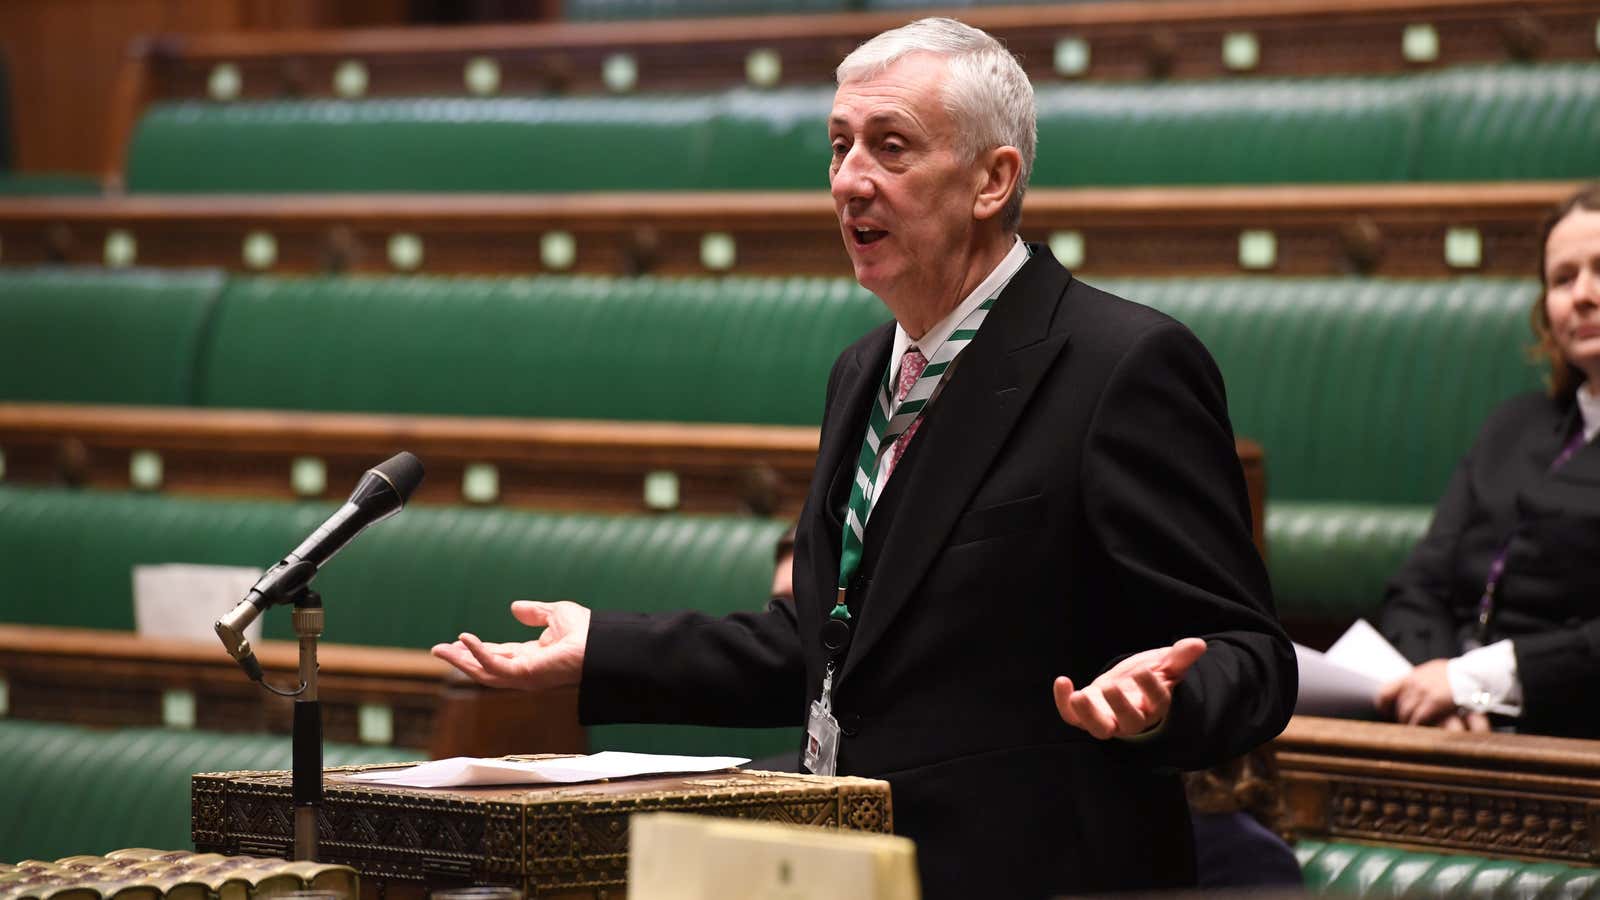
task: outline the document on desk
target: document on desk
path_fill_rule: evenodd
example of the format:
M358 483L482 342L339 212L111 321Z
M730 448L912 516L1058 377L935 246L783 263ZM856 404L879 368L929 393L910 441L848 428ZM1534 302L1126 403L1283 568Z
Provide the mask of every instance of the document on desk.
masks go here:
M534 760L458 757L433 761L403 768L375 770L329 776L333 778L362 783L427 788L530 784L570 784L647 775L696 773L730 769L749 762L748 758L682 756L607 751L590 755Z
M1376 697L1381 685L1407 674L1413 667L1376 629L1364 620L1359 620L1324 653L1296 644L1295 648L1299 670L1299 688L1295 711L1300 714L1352 718L1377 718Z

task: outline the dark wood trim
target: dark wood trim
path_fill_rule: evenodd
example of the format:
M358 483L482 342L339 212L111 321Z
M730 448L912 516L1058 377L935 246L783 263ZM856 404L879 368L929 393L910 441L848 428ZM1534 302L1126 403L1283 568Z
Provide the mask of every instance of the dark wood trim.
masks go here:
M541 195L426 195L142 196L115 198L0 198L0 264L102 263L107 234L121 229L135 237L139 266L208 266L251 272L242 255L247 234L271 234L277 251L270 272L395 272L386 249L393 234L414 234L422 241L421 273L542 273L541 240L549 232L564 232L574 239L575 257L566 271L596 274L720 275L702 262L702 239L713 232L733 236L736 259L728 272L741 275L817 274L847 277L851 272L828 194L809 192L674 192ZM1537 266L1537 225L1548 209L1578 186L1574 181L1196 188L1042 189L1028 193L1022 234L1033 241L1072 231L1082 239L1083 258L1075 270L1092 275L1217 275L1256 271L1278 275L1364 274L1388 277L1441 277L1464 274L1525 276ZM1277 246L1274 262L1260 271L1241 268L1240 239L1247 230L1270 230ZM1445 259L1446 234L1454 228L1475 229L1480 237L1481 259L1476 266L1452 267Z
M69 722L99 727L162 726L164 692L186 691L194 700L195 727L206 730L289 733L292 722L292 700L271 694L249 681L218 643L144 637L129 632L0 624L0 676L7 682L10 718ZM423 650L322 644L318 656L326 739L359 743L359 707L368 703L388 708L392 716L394 745L425 750L435 758L535 752L586 752L587 738L577 722L575 690L536 698L520 692L488 690L471 683ZM292 688L299 658L295 642L263 641L254 648L270 683Z
M679 512L798 516L815 462L819 431L812 427L489 418L0 403L0 451L4 451L6 482L130 489L130 455L142 449L162 454L163 491L199 495L294 497L289 474L294 458L308 456L323 461L327 481L321 499L339 500L365 469L403 448L423 458L429 474L414 497L418 503L460 503L466 465L487 462L498 469L501 504L537 508L613 512L645 512L644 483L649 472L671 472L678 482ZM1265 479L1263 455L1259 444L1244 438L1236 443L1252 500L1257 547L1264 547L1263 512Z
M293 497L290 475L293 459L308 456L323 461L327 481L321 499L340 500L362 471L403 448L423 458L429 473L414 499L426 503L461 503L466 466L482 462L497 467L501 505L604 512L645 512L644 483L649 472L672 472L678 483L678 512L755 514L797 516L816 459L817 429L802 427L678 424L149 408L0 404L0 446L6 454L6 481L129 489L129 455L143 449L162 455L164 491L196 495Z
M138 118L151 100L151 69L149 64L150 44L146 39L137 39L130 45L118 68L112 88L106 132L108 143L102 156L100 177L103 189L112 194L120 194L123 188L127 152Z
M1297 716L1273 744L1290 811L1290 826L1297 836L1384 844L1431 852L1455 852L1587 865L1600 864L1596 826L1600 824L1600 753L1592 741L1523 735L1451 733L1435 728Z

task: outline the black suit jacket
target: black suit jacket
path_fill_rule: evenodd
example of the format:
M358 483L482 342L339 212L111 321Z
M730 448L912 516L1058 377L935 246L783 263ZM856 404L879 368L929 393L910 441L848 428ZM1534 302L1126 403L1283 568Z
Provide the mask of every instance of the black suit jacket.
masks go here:
M1492 560L1504 548L1508 553L1485 643L1511 638L1524 693L1524 714L1515 722L1518 731L1600 738L1600 719L1593 714L1594 697L1600 688L1600 446L1587 445L1553 473L1551 463L1580 425L1575 403L1532 392L1513 398L1490 415L1471 451L1458 466L1436 509L1430 528L1387 589L1379 629L1409 659L1416 663L1460 655L1468 638L1475 638L1478 606Z
M1289 718L1296 686L1293 650L1275 620L1264 567L1251 541L1250 516L1219 374L1206 351L1187 329L1161 314L1077 282L1040 246L1001 296L928 413L871 515L861 568L850 591L856 633L835 683L834 707L843 728L839 773L886 778L892 783L896 831L916 839L926 897L1042 897L1052 893L1193 883L1191 833L1177 769L1212 765L1274 737ZM840 355L830 379L818 463L796 537L795 608L728 617L595 615L579 701L585 721L678 721L731 725L796 724L818 692L826 659L817 633L835 597L843 511L870 403L888 360L893 323L870 333ZM1052 700L1052 680L1063 673L1082 686L1129 653L1164 646L1186 635L1207 638L1210 648L1179 688L1162 732L1146 740L1100 742L1061 721Z

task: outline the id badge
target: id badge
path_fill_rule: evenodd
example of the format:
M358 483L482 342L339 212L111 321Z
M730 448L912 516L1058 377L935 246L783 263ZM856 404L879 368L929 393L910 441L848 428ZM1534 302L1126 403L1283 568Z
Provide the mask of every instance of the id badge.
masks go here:
M804 767L812 774L827 776L835 776L840 727L827 704L819 700L811 702L806 733L806 744L803 756Z

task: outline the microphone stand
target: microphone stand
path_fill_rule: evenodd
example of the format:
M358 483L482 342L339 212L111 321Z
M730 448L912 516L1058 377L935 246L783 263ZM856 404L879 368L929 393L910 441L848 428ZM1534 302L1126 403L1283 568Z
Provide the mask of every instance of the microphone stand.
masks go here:
M294 594L292 620L299 643L299 678L302 686L295 696L292 726L292 799L294 811L294 860L314 861L317 855L318 835L317 813L322 803L323 772L322 719L318 689L317 641L324 628L324 611L320 595L307 587Z

